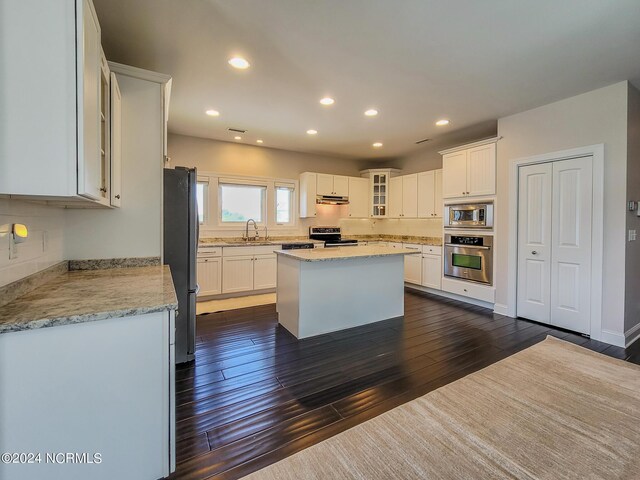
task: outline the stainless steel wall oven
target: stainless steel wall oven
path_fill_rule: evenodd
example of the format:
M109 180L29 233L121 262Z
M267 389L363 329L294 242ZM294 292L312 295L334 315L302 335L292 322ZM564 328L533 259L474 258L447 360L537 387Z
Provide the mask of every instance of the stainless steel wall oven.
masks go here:
M472 281L489 285L493 284L493 236L480 236L458 235L446 234L444 249L445 254L444 267L444 276L449 277Z

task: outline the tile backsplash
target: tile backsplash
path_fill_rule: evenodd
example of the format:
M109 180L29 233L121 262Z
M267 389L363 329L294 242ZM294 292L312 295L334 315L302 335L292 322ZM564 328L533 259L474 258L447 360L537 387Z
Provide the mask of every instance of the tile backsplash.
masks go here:
M64 259L64 210L60 208L12 199L0 198L0 286L13 282L46 268ZM10 251L10 226L14 223L26 224L28 231L28 237L26 241L16 245L14 255Z

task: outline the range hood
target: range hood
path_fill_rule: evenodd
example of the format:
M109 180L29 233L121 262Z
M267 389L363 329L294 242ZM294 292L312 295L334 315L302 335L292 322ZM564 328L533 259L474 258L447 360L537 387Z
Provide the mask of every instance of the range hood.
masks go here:
M316 195L316 204L333 205L345 205L349 204L349 196L343 196L321 195Z

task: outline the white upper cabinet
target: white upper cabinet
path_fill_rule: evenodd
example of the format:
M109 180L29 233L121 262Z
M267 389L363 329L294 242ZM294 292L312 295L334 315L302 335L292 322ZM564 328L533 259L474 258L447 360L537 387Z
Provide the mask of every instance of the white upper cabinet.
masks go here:
M345 176L334 176L334 195L341 196L349 196L349 177Z
M122 119L121 94L116 75L113 73L110 74L110 101L111 105L110 112L110 122L111 142L110 146L111 162L111 174L110 185L111 205L115 207L120 207L122 200L122 151L121 147L122 131Z
M102 198L101 145L101 136L102 124L105 120L101 115L101 59L100 28L95 11L88 0L82 0L82 23L81 30L82 34L79 38L78 53L78 72L83 72L78 78L78 107L79 136L83 141L78 143L78 194L97 200Z
M416 173L411 175L406 175L402 177L402 201L403 209L402 216L409 218L417 218L418 200L418 178Z
M496 188L496 146L494 142L490 144L472 148L468 150L468 162L467 173L468 177L467 184L468 184L467 195L472 196L494 195Z
M316 194L319 195L330 195L328 196L334 195L334 175L323 174L317 173L317 181Z
M365 218L369 216L369 179L357 177L348 177L349 205L348 209L349 211L349 217L354 218Z
M443 185L442 189L444 198L462 197L466 195L467 189L467 150L461 151L449 154L443 156Z
M317 195L336 196L349 196L349 177L343 176L324 174L317 173Z
M299 214L300 218L311 218L317 215L316 207L317 185L317 178L319 174L308 172L303 172L299 178Z
M442 217L443 204L442 203L442 170L431 170L433 171L423 172L418 174L417 182L418 202L417 216L420 218L435 218Z
M418 174L412 174L391 178L389 186L389 218L416 218L418 215Z
M402 188L403 186L402 181L402 177L395 177L390 179L389 186L389 195L388 217L393 218L402 218L402 207L403 195Z
M485 143L460 150L458 149L452 152L448 151L443 152L443 171L442 194L443 198L458 198L495 195L496 187L496 151L495 138L489 143Z
M101 56L101 30L91 0L60 1L34 0L27 2L15 1L3 2L0 24L3 47L3 77L0 83L0 138L0 158L4 158L0 186L0 193L65 202L69 205L100 203L107 206L111 203L108 189L110 178L109 135L106 114L108 110L108 66L106 78L107 88L103 91L105 78Z

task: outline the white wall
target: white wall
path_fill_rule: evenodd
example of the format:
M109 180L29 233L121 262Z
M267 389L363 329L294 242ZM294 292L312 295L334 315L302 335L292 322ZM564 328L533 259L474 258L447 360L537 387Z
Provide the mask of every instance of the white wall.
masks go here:
M603 309L602 328L618 335L624 333L625 251L626 202L627 140L627 81L609 86L498 120L498 134L504 138L497 143L497 195L502 206L497 213L498 232L496 248L499 252L496 273L496 304L507 306L510 292L515 292L515 279L509 277L506 251L516 246L509 245L506 226L515 219L510 218L506 205L517 200L509 198L509 165L514 159L600 143L605 145L604 265L603 276Z
M629 83L628 100L628 129L627 152L627 200L640 201L640 91ZM626 243L625 267L625 317L624 328L632 337L637 335L640 331L630 332L635 327L640 324L640 241ZM636 212L626 212L627 230L634 229L640 233L640 218Z
M359 162L355 160L304 153L250 145L212 140L176 134L169 134L168 141L168 154L171 159L171 166L180 166L195 167L199 170L230 174L297 179L300 173L308 171L346 175L359 176Z
M444 139L419 149L408 156L383 162L369 162L288 151L235 143L218 141L170 133L168 140L168 149L172 166L197 167L200 171L281 178L298 179L300 173L307 171L355 176L360 176L361 169L391 167L402 168L404 174L441 168L442 160L437 151L468 141L477 140L481 136L495 135L495 121L488 125L484 124L479 128L468 129L454 135L445 136ZM425 236L442 236L442 221L438 219L347 219L347 207L319 206L317 218L299 219L296 228L271 232L272 235L307 235L309 227L315 225L340 225L345 235L372 234L395 234ZM204 228L200 230L202 236L228 237L242 235L242 231L219 230Z
M162 246L162 190L163 146L162 142L163 116L161 100L162 91L161 84L117 74L122 96L122 205L120 209L96 210L68 210L66 216L66 238L65 253L67 259L90 259L161 256Z
M437 152L461 145L470 143L497 135L497 123L494 119L479 124L445 133L436 139L427 142L406 155L387 161L386 166L401 169L403 174L410 174L442 168L442 156ZM377 162L365 162L365 168L376 168ZM453 127L442 127L448 129Z
M65 235L64 226L64 209L21 201L0 198L0 253L0 287L44 269L63 260L65 255L63 247ZM27 226L29 233L27 241L16 245L18 256L9 260L9 242L10 238L6 231L9 225L14 223L21 223Z

